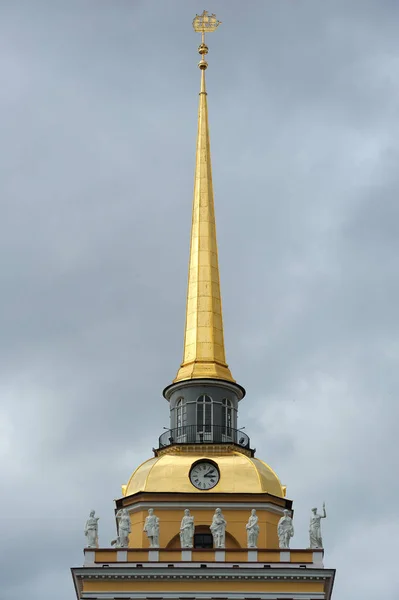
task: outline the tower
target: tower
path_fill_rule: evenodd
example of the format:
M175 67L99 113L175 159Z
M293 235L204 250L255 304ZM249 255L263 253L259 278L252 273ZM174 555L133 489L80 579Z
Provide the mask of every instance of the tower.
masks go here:
M238 428L237 414L246 390L234 380L226 361L223 326L213 192L205 74L207 68L205 34L216 30L221 22L205 11L193 19L194 30L201 33L199 70L201 74L189 268L183 360L175 378L163 391L170 413L170 428L161 435L153 457L138 466L122 489L122 497L116 501L118 536L112 545L98 547L95 515L88 519L84 566L72 569L77 597L107 600L117 598L158 600L162 598L193 600L197 598L283 600L330 600L335 571L324 568L321 544L314 543L312 548L290 549L292 501L286 497L286 490L271 467L255 456L249 436ZM278 525L284 518L290 534L284 543Z

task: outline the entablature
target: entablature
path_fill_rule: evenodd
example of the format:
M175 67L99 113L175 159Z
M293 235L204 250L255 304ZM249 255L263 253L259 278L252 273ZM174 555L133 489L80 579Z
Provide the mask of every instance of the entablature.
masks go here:
M245 600L252 598L267 600L277 598L316 600L328 600L331 596L335 570L324 568L321 561L323 552L302 550L283 552L293 556L283 558L295 559L296 554L307 552L312 559L312 563L284 562L271 563L249 562L204 562L172 562L168 563L155 561L138 563L126 562L126 556L130 551L116 550L121 559L123 554L123 562L103 564L98 562L72 569L76 590L79 598L107 598L112 585L112 598L139 599L183 598L189 600L221 598L232 600ZM89 558L88 553L99 554L106 551L85 550L85 559ZM290 595L284 591L295 583L295 593ZM177 592L173 588L176 584L185 586L184 592ZM208 591L197 592L199 583L206 585ZM160 592L156 593L153 588L158 581ZM118 596L119 585L123 585L124 591ZM259 554L276 551L258 550ZM190 585L194 585L192 591L185 587ZM90 591L94 586L96 590L91 596Z

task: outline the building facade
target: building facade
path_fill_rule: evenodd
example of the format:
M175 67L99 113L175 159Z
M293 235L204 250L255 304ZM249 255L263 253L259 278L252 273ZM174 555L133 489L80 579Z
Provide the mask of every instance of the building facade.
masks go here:
M87 545L84 551L84 566L71 569L77 598L95 600L164 600L330 600L335 570L324 568L319 515L315 514L312 548L290 549L292 503L274 470L255 455L249 436L237 427L237 414L246 390L234 380L226 361L223 328L212 179L205 72L207 68L205 34L215 30L219 24L215 16L205 12L194 19L194 29L202 34L199 68L201 74L188 288L183 360L174 380L163 392L170 408L170 428L161 435L153 456L137 468L122 489L122 497L116 501L117 538L111 547L98 547L95 516L91 515L86 525Z

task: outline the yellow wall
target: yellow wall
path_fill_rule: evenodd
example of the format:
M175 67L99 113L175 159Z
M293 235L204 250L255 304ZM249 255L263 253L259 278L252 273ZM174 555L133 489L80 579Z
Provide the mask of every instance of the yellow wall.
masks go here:
M260 535L258 540L258 544L259 548L263 547L269 549L275 548L279 548L279 542L277 532L277 526L280 516L273 513L268 513L269 517L266 521L265 525L265 529L264 538ZM265 540L265 544L266 545L262 546L263 538Z
M225 557L226 562L238 563L239 562L247 562L248 558L248 552L247 550L243 551L230 551L226 550Z
M181 561L181 552L180 550L176 551L172 550L160 550L159 555L159 561L162 562L166 562L170 563L179 562Z
M98 563L109 563L116 562L116 550L96 550L95 553L95 562Z
M312 563L313 561L313 550L303 551L291 550L290 561L290 562L295 563Z
M241 592L252 593L256 592L263 593L271 592L288 593L312 593L323 592L324 588L323 582L296 581L245 580L247 581L230 580L218 581L200 580L202 582L185 580L171 580L161 580L163 581L139 580L130 581L114 580L115 581L105 580L85 581L83 584L83 592L123 592L121 591L148 592L191 592L198 589L199 584L202 591L219 592Z
M280 562L280 550L270 551L265 551L259 550L258 553L258 562L263 563L275 563Z
M167 510L154 510L160 520L160 548L180 548L179 531L184 509L176 509L172 508ZM227 522L226 537L226 548L247 548L247 538L245 526L249 518L250 510L224 509L223 513ZM260 532L258 542L259 548L278 548L277 524L280 517L276 514L263 510L257 510L259 521ZM143 531L145 518L148 514L146 510L131 513L131 524L130 547L149 548L148 538ZM195 527L208 531L215 509L205 508L191 511L195 519Z
M146 562L149 560L148 555L148 551L140 550L142 551L132 550L128 550L127 555L127 561L130 562Z
M195 562L199 562L203 563L210 562L214 562L215 560L215 555L213 549L212 551L202 550L193 550L192 555L192 561Z

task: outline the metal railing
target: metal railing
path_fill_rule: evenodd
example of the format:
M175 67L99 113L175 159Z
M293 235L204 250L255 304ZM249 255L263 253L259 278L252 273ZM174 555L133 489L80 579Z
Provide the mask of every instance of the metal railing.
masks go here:
M165 431L159 438L159 448L175 444L195 444L218 443L235 444L245 448L250 448L250 438L243 431L219 425L189 425Z

